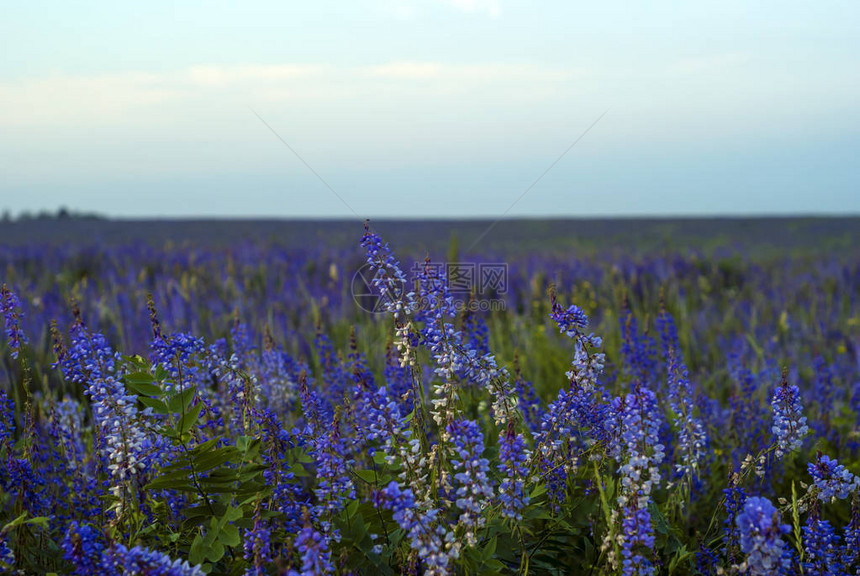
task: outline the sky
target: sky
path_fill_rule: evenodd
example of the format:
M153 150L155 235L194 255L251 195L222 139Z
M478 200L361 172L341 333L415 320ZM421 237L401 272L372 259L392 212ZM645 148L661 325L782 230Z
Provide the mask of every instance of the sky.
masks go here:
M730 0L617 2L470 0L172 2L35 2L6 3L0 23L0 208L16 213L66 207L124 217L488 217L815 214L860 214L860 2Z

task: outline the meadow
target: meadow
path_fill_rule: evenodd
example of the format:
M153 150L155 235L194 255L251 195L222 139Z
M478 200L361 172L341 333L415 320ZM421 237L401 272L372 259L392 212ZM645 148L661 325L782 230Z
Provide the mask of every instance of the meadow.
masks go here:
M504 222L475 245L487 222L255 222L117 222L92 219L18 221L0 226L0 304L5 330L0 343L0 568L11 574L197 575L354 574L860 574L860 423L860 219L805 219Z

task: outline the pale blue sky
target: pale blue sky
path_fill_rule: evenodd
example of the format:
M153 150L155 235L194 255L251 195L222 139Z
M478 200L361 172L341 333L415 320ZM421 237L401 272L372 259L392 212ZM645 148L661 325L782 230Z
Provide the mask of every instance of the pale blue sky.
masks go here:
M679 214L860 213L860 2L677 1L619 2L464 0L317 2L151 2L21 2L4 6L0 27L0 207L19 211L66 206L116 215L305 216L349 217L353 215L253 114L254 109L362 216L500 216L603 111L610 111L508 214L514 216L665 215Z

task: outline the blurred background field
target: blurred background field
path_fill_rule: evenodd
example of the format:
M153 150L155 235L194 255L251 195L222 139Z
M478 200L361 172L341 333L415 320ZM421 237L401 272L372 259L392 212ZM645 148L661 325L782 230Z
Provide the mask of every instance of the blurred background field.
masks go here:
M506 365L518 355L521 368L547 399L564 384L570 346L549 327L547 288L553 283L564 299L582 306L592 316L594 331L606 338L608 358L617 357L623 306L629 306L646 330L659 312L661 294L679 326L681 342L690 370L724 396L732 394L732 383L727 376L729 354L749 355L753 362L788 365L811 378L812 355L819 354L844 371L855 369L860 345L860 218L714 218L710 219L504 220L482 238L491 221L375 221L371 224L388 241L408 271L428 257L437 262L504 262L508 267L508 289L492 296L503 301L505 310L476 313L489 325L490 347ZM55 319L62 328L72 320L68 301L74 297L88 322L105 333L121 350L145 352L150 333L145 297L152 292L166 328L200 335L210 341L227 336L236 319L250 326L258 344L266 331L293 354L314 363L312 341L318 329L330 335L337 348L345 349L352 327L373 367L380 368L390 327L381 316L362 311L351 294L351 283L364 258L357 242L364 228L360 221L208 220L110 220L94 217L40 217L4 223L0 230L0 265L3 281L22 296L25 329L32 337L35 371L50 365L49 322ZM39 376L50 383L57 375L50 371ZM4 372L13 368L4 354Z

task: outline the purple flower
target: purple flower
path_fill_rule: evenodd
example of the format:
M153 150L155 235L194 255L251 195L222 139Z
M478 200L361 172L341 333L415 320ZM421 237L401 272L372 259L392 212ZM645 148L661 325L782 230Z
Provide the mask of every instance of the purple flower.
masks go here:
M742 487L737 484L738 478L737 474L731 473L729 480L729 486L723 492L725 499L726 518L724 522L724 538L723 542L726 553L730 561L734 563L736 550L739 540L739 532L736 520L737 516L741 513L746 499L746 495Z
M417 502L411 489L407 488L402 490L396 481L393 481L377 495L377 499L382 506L392 510L394 520L407 534L410 540L410 546L414 549L425 566L424 573L428 576L444 576L448 574L450 562L457 557L457 547L453 546L454 532L446 530L445 526L438 520L438 510L422 502Z
M675 462L675 473L680 476L691 476L697 473L700 461L704 458L708 439L702 422L695 414L695 399L692 385L678 345L674 322L667 312L662 311L659 323L663 325L662 336L663 345L667 363L667 376L668 402L672 412L677 435L676 454L680 455L681 462Z
M819 452L816 462L808 464L808 470L813 479L814 485L817 489L818 500L827 501L846 498L853 493L857 493L860 488L860 479L835 460Z
M379 235L369 230L369 224L365 223L365 233L362 238L361 245L366 250L367 262L374 274L371 285L379 291L384 309L393 315L395 320L399 320L405 315L410 315L416 307L414 293L410 292L403 294L406 278L399 263L393 255L388 244L384 242Z
M104 535L89 525L72 522L66 532L61 545L64 559L73 565L75 574L79 576L90 576L98 573L105 547L104 542Z
M300 573L294 570L290 572L290 576L321 576L334 573L335 568L331 561L331 553L328 547L328 539L320 532L315 530L307 517L304 526L297 536L295 542L295 548L300 552L302 565Z
M574 359L567 375L572 384L589 391L597 386L598 379L603 370L605 361L604 353L592 350L602 347L602 339L594 334L586 334L585 330L588 325L588 318L582 309L575 305L571 305L566 309L559 303L553 290L551 294L551 310L550 318L554 320L562 333L574 340Z
M517 520L522 520L521 510L529 504L529 496L524 491L525 481L528 475L528 464L529 454L522 434L516 434L512 422L506 431L501 434L499 441L499 455L500 463L497 467L503 475L503 479L499 488L499 499L502 504L502 513L505 517Z
M254 524L252 528L244 530L244 541L243 545L244 557L251 565L246 571L246 576L266 576L267 572L266 565L272 561L271 554L271 530L267 527L267 523L262 520L259 508L254 519Z
M483 449L483 434L475 421L460 420L449 423L447 431L452 440L453 448L455 454L451 461L454 469L454 480L456 481L455 504L461 511L458 526L466 529L463 537L468 545L475 545L475 530L484 525L483 511L489 504L494 495L491 481L488 476L489 464L488 460L482 457Z
M841 553L841 562L846 569L855 565L860 559L860 507L856 499L852 505L851 519L848 524L844 529L844 544Z
M642 554L644 550L653 551L655 540L649 511L645 508L638 508L635 502L623 509L622 533L623 537L622 548L622 572L624 576L649 576L655 574L655 569L651 561Z
M840 576L845 573L840 568L839 547L839 539L829 521L821 519L816 510L812 510L803 529L804 560L803 565L805 573L823 576Z
M191 567L187 561L174 560L165 554L139 546L129 549L119 543L110 548L101 561L101 571L109 576L204 576L204 572L197 566Z
M112 478L111 493L120 500L117 516L122 516L124 502L130 498L135 478L141 471L147 469L150 459L158 453L146 429L149 409L139 412L137 406L137 396L128 393L123 384L117 366L121 358L111 347L103 335L89 330L79 319L71 329L71 347L67 350L58 348L58 361L67 380L83 386L86 395L90 398L95 424L99 427L101 436L100 451L107 460L107 468Z
M808 432L807 420L802 411L799 388L795 385L789 385L787 381L787 373L784 372L780 386L775 391L771 404L773 409L774 419L772 431L776 438L776 457L780 458L785 454L790 453L800 448L803 440Z
M20 320L22 316L20 309L20 302L16 294L10 290L4 283L0 288L0 311L4 318L6 338L10 349L10 355L14 360L18 357L20 346L28 342L27 338L20 326Z
M14 568L15 564L15 557L13 552L10 548L7 541L5 533L0 532L0 569L7 570L11 572Z
M783 569L787 569L790 563L786 556L787 552L782 536L789 533L791 529L789 525L781 524L778 511L767 498L759 497L748 497L744 505L743 512L737 516L736 521L740 536L740 547L742 552L747 555L746 564L751 575L762 576L779 573Z
M638 508L646 510L652 490L659 485L661 478L659 467L664 457L664 448L659 439L660 417L655 392L643 386L636 385L633 392L627 395L621 406L620 421L623 465L618 469L621 475L621 484L619 502L625 507L631 498L638 500Z
M15 422L14 417L15 405L13 400L9 398L5 391L0 388L0 449L5 444L10 442L15 429Z

